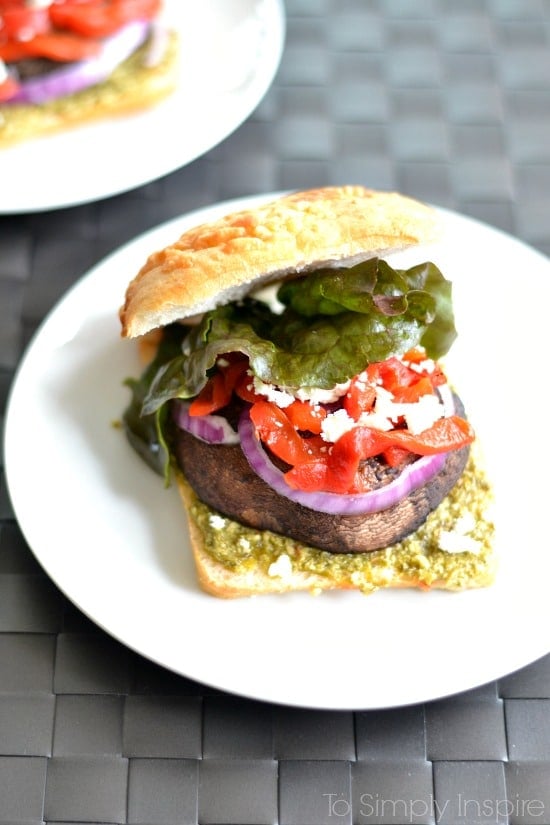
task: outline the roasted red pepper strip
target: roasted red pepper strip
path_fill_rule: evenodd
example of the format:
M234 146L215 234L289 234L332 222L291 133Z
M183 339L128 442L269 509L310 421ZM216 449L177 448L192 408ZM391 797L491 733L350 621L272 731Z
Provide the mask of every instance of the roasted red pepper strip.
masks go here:
M192 416L208 415L222 408L227 404L229 399L226 391L224 379L222 373L216 371L208 380L206 384L197 396L192 401L189 408L189 414Z
M366 372L369 380L373 383L380 383L386 389L392 393L394 389L408 386L415 383L419 378L419 374L405 365L402 361L395 357L391 357L384 361L375 363L368 366Z
M260 439L275 455L288 464L294 465L309 461L314 457L321 445L315 438L302 438L290 422L284 411L271 402L259 400L250 407L250 415Z
M291 487L308 491L322 491L343 494L348 493L354 486L360 459L379 454L385 446L385 441L379 437L383 434L376 430L365 427L356 427L346 433L324 453L295 466L285 474L285 478Z
M210 377L202 390L190 404L189 414L193 416L207 415L217 411L229 404L236 386L248 368L248 360L244 358L230 359L228 364L217 368L216 372Z
M50 8L50 18L54 26L59 28L68 29L80 35L93 38L109 36L131 21L141 19L146 20L155 18L161 9L161 0L111 0L111 2L90 2L83 4L79 2L66 2L59 4L54 3Z
M421 363L427 359L427 355L423 349L413 347L410 349L402 356L402 360L411 363Z
M2 82L0 82L0 102L8 100L12 98L18 91L20 87L16 80L9 76Z
M438 419L431 427L416 435L407 430L402 429L394 430L383 434L389 438L389 444L400 446L418 455L429 455L459 449L472 443L475 437L473 430L469 422L458 416L454 415L444 418Z
M291 424L298 430L320 435L323 421L326 417L327 413L325 409L319 405L313 405L306 401L297 400L284 409L284 411Z
M253 379L246 371L237 382L235 388L235 394L241 399L250 403L254 403L263 397L255 393Z
M420 376L416 382L404 387L395 387L393 391L394 400L398 403L416 403L423 395L429 395L434 393L434 388L432 382L428 376Z
M100 53L102 44L93 40L83 38L73 34L58 32L50 32L38 35L28 41L10 41L0 44L0 58L7 63L12 63L32 57L43 57L60 62L71 62L92 57Z
M31 40L36 34L47 32L51 27L47 8L13 7L9 7L2 11L0 17L0 38L3 40Z
M416 455L430 455L457 449L469 445L474 439L474 433L468 422L457 416L437 420L431 427L419 434L415 435L404 429L381 431L362 426L356 427L342 435L325 456L321 455L302 464L297 464L284 475L291 487L309 491L321 491L347 493L357 490L357 471L362 460L384 453L388 448L398 447Z
M411 455L410 451L395 445L391 445L384 449L382 455L386 463L391 467L395 467L400 465Z
M372 410L376 397L376 392L375 388L360 376L356 376L352 380L344 398L343 403L344 408L350 417L357 421L362 413L368 412Z
M27 4L27 0L0 0L0 12L4 12L6 9L21 8L25 8Z
M3 0L0 4L0 58L7 63L14 63L33 57L42 57L60 62L71 62L86 59L101 53L101 39L113 34L134 20L152 20L159 14L163 0L69 0L58 0L45 8L32 8L17 0Z

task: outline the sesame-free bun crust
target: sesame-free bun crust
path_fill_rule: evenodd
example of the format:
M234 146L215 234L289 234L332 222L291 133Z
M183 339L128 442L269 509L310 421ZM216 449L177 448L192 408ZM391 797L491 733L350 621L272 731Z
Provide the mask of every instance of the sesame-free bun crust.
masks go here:
M242 297L252 290L287 276L292 277L321 266L346 265L375 256L381 256L413 245L432 242L438 236L438 221L435 211L417 201L397 193L370 190L360 186L341 186L315 189L284 196L261 206L229 214L220 219L188 230L172 245L152 253L128 287L120 316L123 337L136 337L173 322L196 315Z

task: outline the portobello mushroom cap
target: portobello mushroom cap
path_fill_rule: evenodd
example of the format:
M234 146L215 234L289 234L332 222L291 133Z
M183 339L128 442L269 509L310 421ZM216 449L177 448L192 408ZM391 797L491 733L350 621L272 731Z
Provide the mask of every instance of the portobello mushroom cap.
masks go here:
M211 445L178 428L173 436L172 450L178 466L197 495L203 502L228 517L257 530L269 530L316 548L336 553L359 553L385 548L400 541L419 527L450 491L463 473L469 454L469 446L448 453L442 470L425 484L391 507L382 511L364 515L345 516L328 514L307 508L279 494L261 479L250 466L239 445ZM455 394L454 399L457 414L464 415L464 406Z

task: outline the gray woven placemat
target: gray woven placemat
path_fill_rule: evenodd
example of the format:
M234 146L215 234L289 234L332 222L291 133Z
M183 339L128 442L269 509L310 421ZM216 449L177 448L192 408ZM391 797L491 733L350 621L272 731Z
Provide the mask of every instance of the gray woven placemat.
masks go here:
M121 646L87 620L52 584L34 559L15 522L2 475L0 479L0 825L23 823L175 823L320 825L342 823L549 825L550 821L550 657L467 694L404 709L355 713L298 710L232 697L167 672ZM0 407L3 411L13 374L30 335L64 291L105 254L154 225L188 210L236 196L282 189L351 182L402 191L483 220L516 235L544 253L550 253L550 4L543 0L287 0L288 28L283 60L271 90L246 123L203 158L148 186L97 203L48 213L0 217Z

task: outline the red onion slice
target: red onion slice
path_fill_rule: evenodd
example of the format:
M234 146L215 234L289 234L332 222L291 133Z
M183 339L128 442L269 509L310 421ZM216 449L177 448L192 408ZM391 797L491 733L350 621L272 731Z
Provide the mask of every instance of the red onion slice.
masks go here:
M402 500L414 490L423 485L431 479L443 468L446 458L445 453L421 457L406 467L396 479L385 486L376 490L358 494L341 494L321 492L309 492L295 489L289 486L284 477L283 472L272 463L257 437L249 414L246 409L241 415L238 426L242 450L250 465L260 478L279 494L310 509L334 515L364 515L385 510Z
M200 416L190 416L189 411L189 403L179 400L173 403L173 419L177 426L201 440L211 444L222 444L227 445L240 443L240 436L223 416L213 414Z
M95 57L69 64L40 77L35 77L22 82L17 94L9 99L8 103L25 103L40 104L49 100L72 94L104 81L112 74L115 69L146 41L151 23L139 20L130 23L111 36L104 40L101 53Z
M144 65L149 68L157 66L162 60L167 49L169 41L169 32L166 27L157 21L153 21L150 25L149 42L146 54L144 60Z

